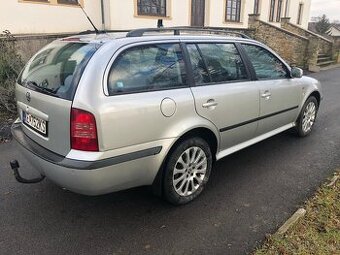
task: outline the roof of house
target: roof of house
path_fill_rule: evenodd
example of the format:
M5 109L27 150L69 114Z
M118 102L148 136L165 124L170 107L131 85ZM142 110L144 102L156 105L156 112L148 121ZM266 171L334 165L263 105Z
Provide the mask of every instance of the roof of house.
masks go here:
M332 24L332 27L338 30L339 32L340 30L340 24Z
M308 25L308 30L309 30L315 33L320 34L316 29L316 23L318 22L309 22ZM332 28L332 27L336 29L340 32L340 24L331 24L330 28ZM328 38L332 37L330 36L332 35L321 35L326 37Z

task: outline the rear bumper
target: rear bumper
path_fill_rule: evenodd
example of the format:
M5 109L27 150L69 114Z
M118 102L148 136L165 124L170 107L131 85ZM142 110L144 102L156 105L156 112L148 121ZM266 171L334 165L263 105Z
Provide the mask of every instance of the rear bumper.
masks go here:
M61 186L74 192L86 195L97 195L109 193L138 186L151 185L162 163L165 153L161 146L146 149L137 151L127 154L116 156L111 158L94 161L76 160L65 157L52 152L41 146L29 138L23 131L20 123L17 123L12 126L12 134L23 154L36 169L44 176Z

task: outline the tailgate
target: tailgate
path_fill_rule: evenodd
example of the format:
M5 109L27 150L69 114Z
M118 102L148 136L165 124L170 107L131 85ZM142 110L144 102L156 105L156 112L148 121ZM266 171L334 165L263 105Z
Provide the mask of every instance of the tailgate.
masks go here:
M73 39L72 38L53 42L41 50L27 63L18 80L16 86L16 97L19 115L22 121L23 129L26 135L45 148L61 155L66 156L70 150L70 116L73 99L79 82L86 65L98 48L96 44L80 42L77 38Z
M44 147L60 155L66 156L70 149L70 113L72 105L72 101L62 99L43 94L16 84L16 92L18 111L22 122L27 122L22 124L24 133L33 140ZM25 120L29 118L29 122Z

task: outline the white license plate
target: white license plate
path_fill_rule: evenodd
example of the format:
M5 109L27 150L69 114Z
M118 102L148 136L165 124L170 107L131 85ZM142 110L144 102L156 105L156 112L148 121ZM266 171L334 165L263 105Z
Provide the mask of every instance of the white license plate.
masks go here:
M45 136L47 136L47 122L29 113L23 112L23 120L24 124L25 124L37 132Z

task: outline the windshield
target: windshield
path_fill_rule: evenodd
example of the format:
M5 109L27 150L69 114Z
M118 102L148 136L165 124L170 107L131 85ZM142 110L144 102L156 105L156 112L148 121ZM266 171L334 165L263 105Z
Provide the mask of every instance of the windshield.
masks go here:
M43 93L69 100L72 100L81 76L89 60L98 48L99 45L74 42L66 42L58 41L50 44L44 48L31 59L27 64L18 80L19 84Z

